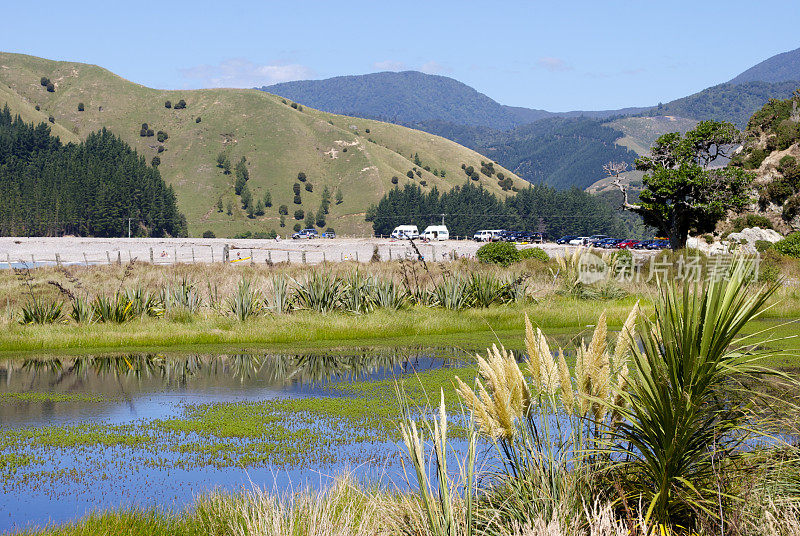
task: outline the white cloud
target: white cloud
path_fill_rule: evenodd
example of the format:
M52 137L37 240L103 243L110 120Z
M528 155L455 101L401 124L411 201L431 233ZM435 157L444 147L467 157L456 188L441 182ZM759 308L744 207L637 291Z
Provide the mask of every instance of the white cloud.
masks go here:
M542 57L538 59L537 64L540 67L552 72L558 72L567 71L573 69L563 59L555 57Z
M312 78L314 73L310 68L299 64L292 64L277 62L264 65L258 65L246 59L240 58L231 58L223 61L216 65L200 65L179 70L183 78L198 80L203 87L258 87L283 82Z
M420 67L420 71L427 74L440 74L452 71L450 68L437 62L432 60L424 64Z
M382 61L373 63L373 68L382 71L399 71L403 70L407 67L403 62L394 60L386 60Z

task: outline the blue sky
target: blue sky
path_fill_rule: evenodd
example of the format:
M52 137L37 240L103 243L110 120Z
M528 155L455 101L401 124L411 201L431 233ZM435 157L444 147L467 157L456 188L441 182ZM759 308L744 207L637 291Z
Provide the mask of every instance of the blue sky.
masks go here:
M800 4L797 0L629 1L618 0L523 2L434 1L418 2L355 1L313 2L300 0L293 2L37 2L5 2L0 11L5 21L0 36L0 50L97 64L138 83L157 88L248 87L296 79L317 78L391 70L415 69L459 79L501 103L557 111L649 105L686 95L724 81L771 55L800 47Z

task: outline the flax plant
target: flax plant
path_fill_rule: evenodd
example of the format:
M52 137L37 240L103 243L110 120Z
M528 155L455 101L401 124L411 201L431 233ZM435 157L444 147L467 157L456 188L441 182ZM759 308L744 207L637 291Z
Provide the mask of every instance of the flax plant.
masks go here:
M671 282L660 284L654 319L643 321L637 330L641 345L631 345L629 390L619 392L619 403L613 406L620 417L614 435L630 499L643 501L649 522L695 529L701 521L720 523L719 502L737 502L718 479L720 468L735 472L733 461L740 446L754 433L747 404L731 401L725 391L734 379L756 381L759 375L777 373L760 365L761 355L737 340L743 327L750 321L760 316L769 297L775 292L777 285L758 286L753 282L752 265L739 257L726 276L700 284L687 282L681 287Z

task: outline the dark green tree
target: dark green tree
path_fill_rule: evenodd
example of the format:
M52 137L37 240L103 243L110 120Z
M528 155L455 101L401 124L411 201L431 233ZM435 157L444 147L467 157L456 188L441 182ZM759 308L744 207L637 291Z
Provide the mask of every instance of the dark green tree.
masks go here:
M77 108L77 109L79 112L83 112L85 109L84 104L83 102L79 102Z
M338 205L342 203L344 198L343 199L343 194L341 190L341 188L337 188L336 194L335 196L336 204Z
M264 194L263 195L263 205L267 208L273 207L272 206L272 201L271 194L269 190L265 190Z
M262 200L258 200L256 204L255 211L255 215L259 216L263 216L265 213L265 208Z
M288 206L284 204L283 204L279 206L279 211L278 211L280 215L288 215Z
M646 172L642 180L645 189L639 194L639 204L629 203L627 187L619 181L619 170L607 164L606 172L615 178L614 182L623 193L623 207L641 215L645 223L654 227L669 238L671 249L684 249L689 233L703 234L713 231L718 223L730 210L739 211L751 202L748 191L754 175L738 167L710 168L711 164L720 157L729 158L742 136L730 122L701 121L696 127L685 134L671 133L659 137L651 149L650 155L636 160L636 169Z
M316 220L315 219L315 215L314 217L313 211L309 210L305 217L305 222L304 220L305 228L313 228Z

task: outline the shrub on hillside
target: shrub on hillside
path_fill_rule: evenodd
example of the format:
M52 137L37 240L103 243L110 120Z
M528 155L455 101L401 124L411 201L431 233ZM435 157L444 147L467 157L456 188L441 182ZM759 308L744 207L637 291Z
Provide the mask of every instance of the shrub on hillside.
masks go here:
M303 220L305 216L305 212L301 209L299 209L294 212L294 219L299 220Z
M476 251L476 256L481 262L489 264L490 263L506 266L519 261L522 257L520 250L517 249L515 245L508 242L491 242L484 245Z
M41 76L40 82L41 86L47 86L51 83L50 82L49 78L43 76L42 78Z
M757 240L754 245L757 252L762 253L772 248L773 247L773 243L769 241L765 240Z
M164 104L165 108L169 109L172 108L172 105L170 100L166 100Z
M396 185L397 183L398 185L399 180L397 176L393 176L391 180L391 183Z
M549 261L550 257L544 250L538 247L534 247L520 250L520 255L521 259L536 259L545 262Z
M52 115L48 117L48 121L51 123L55 123L55 120L53 116Z
M301 182L305 182L307 178L305 173L303 172L299 172L297 176L297 180L298 180Z
M168 135L166 132L162 131L158 131L157 135L157 139L159 143L163 143L164 142L168 139Z
M784 255L795 258L800 258L800 232L794 232L776 243L773 246L775 250Z
M48 83L46 87L47 91L52 93L55 91L55 87L53 83L51 82L49 83Z
M293 228L295 232L299 232L302 228L302 227L300 223L296 223Z
M305 190L309 192L311 192L313 191L313 187L311 183L306 183L305 186Z
M85 109L84 104L83 102L79 102L77 108L77 109L79 112L83 112Z
M300 195L295 195L293 199L294 204L302 204L302 199Z
M279 210L278 211L280 215L288 215L288 206L284 204L283 204L279 206Z
M174 109L184 109L186 108L186 104L185 100L181 99L180 98L179 102L174 105Z
M158 156L154 156L151 161L151 166L154 167L154 168L159 166L161 162L160 158Z
M736 218L732 220L733 232L737 233L740 232L745 228L758 227L762 229L773 229L771 221L766 217L762 215L752 214L747 214L747 215Z
M783 206L782 217L784 220L789 221L793 220L800 212L800 194L789 198Z
M201 122L201 118L202 117L198 116L195 121L197 122L195 123L199 123Z
M215 234L214 232L210 230L207 230L203 232L202 237L205 238L216 238Z

